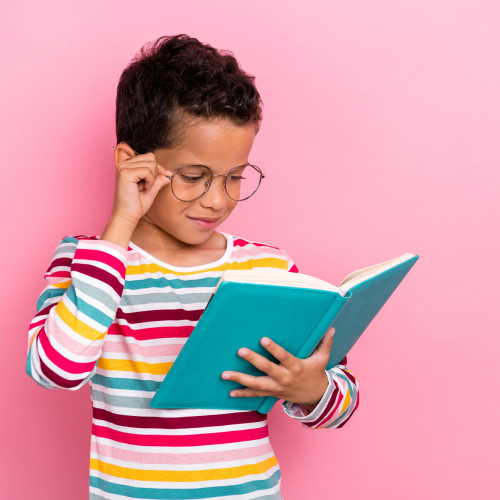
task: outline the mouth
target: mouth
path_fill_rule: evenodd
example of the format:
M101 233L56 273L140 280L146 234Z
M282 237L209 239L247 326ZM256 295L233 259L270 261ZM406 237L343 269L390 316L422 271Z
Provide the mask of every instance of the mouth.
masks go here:
M198 217L192 217L188 216L189 219L194 222L197 226L202 228L205 229L210 229L216 227L219 222L221 218L220 217L216 218Z

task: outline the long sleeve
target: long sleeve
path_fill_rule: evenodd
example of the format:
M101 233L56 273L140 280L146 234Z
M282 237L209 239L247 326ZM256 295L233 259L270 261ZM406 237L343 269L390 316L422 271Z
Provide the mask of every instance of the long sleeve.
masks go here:
M344 426L346 422L350 419L357 409L359 404L359 385L353 373L347 369L347 356L339 364L326 371L329 380L329 384L322 398L315 408L310 414L306 414L301 405L285 401L282 406L287 414L301 422L305 427L313 429L324 428L339 428Z
M97 360L100 356L106 333L116 315L124 285L127 259L127 251L114 243L85 237L66 237L60 242L55 251L50 265L45 275L46 285L37 302L37 312L30 325L26 369L27 374L41 386L53 389L61 388L76 390L85 384L94 374Z

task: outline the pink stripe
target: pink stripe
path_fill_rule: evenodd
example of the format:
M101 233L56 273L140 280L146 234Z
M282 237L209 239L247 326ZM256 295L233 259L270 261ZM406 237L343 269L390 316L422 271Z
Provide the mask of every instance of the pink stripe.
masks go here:
M115 257L101 250L76 249L75 256L74 255L73 262L80 259L83 260L88 260L96 262L100 262L104 263L108 265L119 272L123 277L124 275L125 267L124 263Z
M165 356L177 356L181 350L184 344L170 344L150 346L142 346L135 343L118 342L110 341L104 343L102 352L108 354L113 354L124 353L134 355L158 357Z
M46 336L45 328L42 328L39 333L37 338L43 349L43 350L52 363L68 373L75 374L84 374L92 371L95 365L95 362L80 363L69 360L56 351Z
M274 452L268 442L261 445L230 450L209 452L187 453L143 453L119 448L98 443L92 439L91 448L91 452L95 453L101 456L137 463L146 464L163 464L167 465L172 464L212 464L218 462L228 462L253 458Z
M233 252L231 262L242 258L241 262L249 261L249 257L254 257L266 258L273 257L281 259L286 261L284 254L272 248L267 247L245 248L240 247L236 247Z
M217 433L188 435L146 435L121 432L105 427L92 424L92 434L96 436L128 444L146 446L170 446L174 447L179 446L185 447L192 446L214 445L256 440L268 437L268 430L267 426L261 428Z

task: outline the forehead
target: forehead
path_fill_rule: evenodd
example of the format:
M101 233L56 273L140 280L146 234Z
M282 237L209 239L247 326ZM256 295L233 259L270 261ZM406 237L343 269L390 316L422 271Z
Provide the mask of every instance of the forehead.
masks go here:
M254 122L239 126L228 120L219 118L210 120L200 119L191 120L183 125L179 142L172 148L158 149L155 153L159 160L164 159L174 163L178 166L189 164L205 164L214 170L230 168L247 163L250 152L255 138L256 130Z

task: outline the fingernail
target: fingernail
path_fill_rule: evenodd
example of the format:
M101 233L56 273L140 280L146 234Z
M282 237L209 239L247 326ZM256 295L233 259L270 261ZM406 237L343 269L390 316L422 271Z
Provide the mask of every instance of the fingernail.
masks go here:
M231 391L229 395L232 397L235 397L237 395L236 392L232 391L232 393Z
M270 342L271 341L267 338L265 337L261 339L261 344L264 345L268 345Z
M238 352L240 356L246 356L248 354L248 350L244 348L241 348Z
M225 373L222 373L222 378L225 379L229 379L230 377L230 376L227 372L223 372Z

